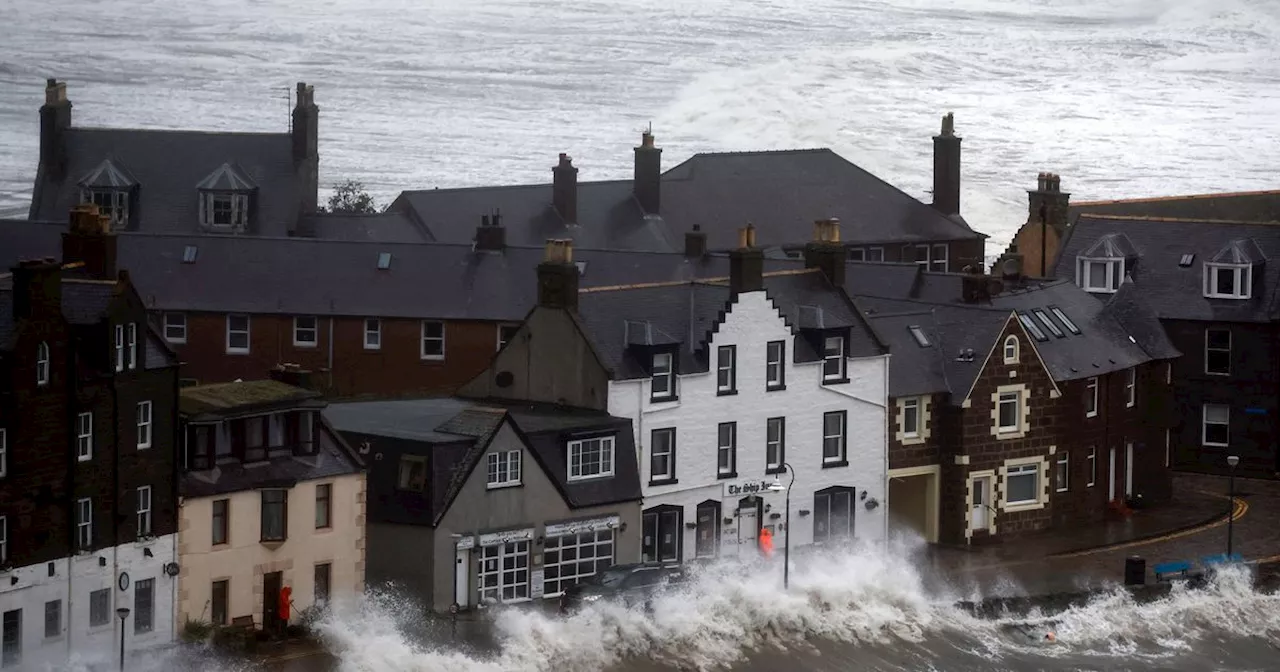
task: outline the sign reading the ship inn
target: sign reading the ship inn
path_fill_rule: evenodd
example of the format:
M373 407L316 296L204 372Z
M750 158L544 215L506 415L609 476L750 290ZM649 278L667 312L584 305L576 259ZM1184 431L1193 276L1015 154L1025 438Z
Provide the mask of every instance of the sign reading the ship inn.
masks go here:
M750 480L739 482L728 482L723 485L724 497L741 497L749 495L756 495L760 496L769 492L770 481L756 480Z

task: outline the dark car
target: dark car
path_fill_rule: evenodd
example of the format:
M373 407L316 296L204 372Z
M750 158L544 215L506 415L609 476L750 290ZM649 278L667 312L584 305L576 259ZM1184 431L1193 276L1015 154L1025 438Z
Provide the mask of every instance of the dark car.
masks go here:
M666 587L682 583L688 579L688 569L680 565L655 563L639 563L623 565L616 565L596 574L565 590L560 599L560 609L566 612L603 599L616 601L627 606L649 606L655 594Z

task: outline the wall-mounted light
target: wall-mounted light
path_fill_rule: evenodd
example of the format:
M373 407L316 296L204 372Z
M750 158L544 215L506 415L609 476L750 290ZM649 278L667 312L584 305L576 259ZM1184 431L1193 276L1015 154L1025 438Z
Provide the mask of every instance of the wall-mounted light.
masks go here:
M692 530L697 528L697 523L695 522L686 522L685 525L686 529L688 529Z
M879 502L875 498L871 498L865 502L864 507L869 511L873 510L879 506Z
M799 516L804 517L810 515L810 511L803 509L799 511Z
M733 522L733 518L729 517L725 517L723 520L723 524L727 525L731 525Z
M776 520L781 519L782 515L778 513L774 513L770 514L770 520Z

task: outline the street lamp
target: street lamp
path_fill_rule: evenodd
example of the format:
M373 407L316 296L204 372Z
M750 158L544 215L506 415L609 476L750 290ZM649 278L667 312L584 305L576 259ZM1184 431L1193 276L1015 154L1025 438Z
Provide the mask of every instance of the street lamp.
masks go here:
M1227 462L1230 468L1229 475L1229 510L1228 525L1227 554L1226 561L1231 562L1233 546L1234 495L1234 473L1239 461L1239 457L1235 455L1231 455L1227 457Z
M795 481L795 473L792 467L787 463L783 463L783 468L785 472L790 473L791 477L790 482L784 487L781 482L779 475L775 474L775 478L772 484L767 489L772 492L779 492L785 490L786 494L785 515L785 520L784 525L786 532L786 536L784 542L784 590L788 588L789 584L789 573L790 517L790 493Z
M116 612L121 622L119 668L121 672L124 670L125 653L125 621L128 617L131 610L127 607L119 607Z

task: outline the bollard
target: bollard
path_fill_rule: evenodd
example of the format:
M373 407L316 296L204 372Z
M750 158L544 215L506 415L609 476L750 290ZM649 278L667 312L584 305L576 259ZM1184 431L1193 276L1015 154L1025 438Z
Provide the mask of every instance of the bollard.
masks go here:
M1145 585L1146 573L1146 563L1145 559L1139 556L1129 556L1125 561L1125 586L1138 586Z

